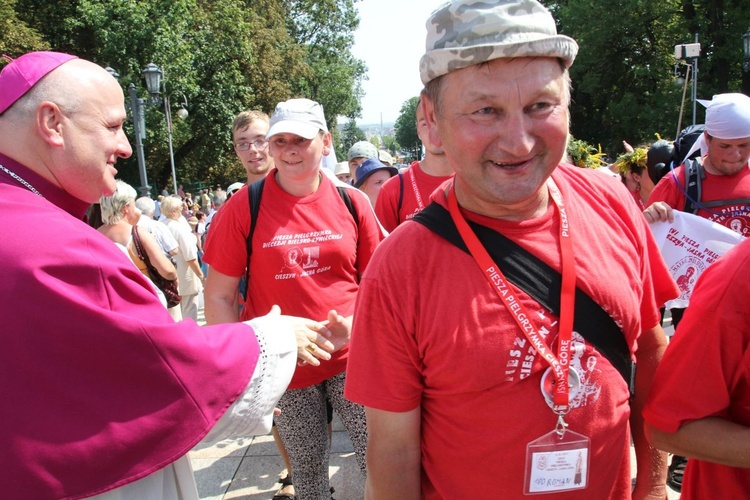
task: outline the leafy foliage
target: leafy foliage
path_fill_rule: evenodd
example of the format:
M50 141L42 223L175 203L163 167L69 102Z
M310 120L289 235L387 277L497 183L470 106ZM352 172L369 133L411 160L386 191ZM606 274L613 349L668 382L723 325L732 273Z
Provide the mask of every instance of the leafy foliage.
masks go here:
M16 16L16 0L0 0L0 52L16 56L30 51L43 50L49 50L49 44L45 42L38 31L32 28ZM3 59L0 63L4 65L5 61Z
M644 148L636 148L631 152L622 154L615 160L615 165L620 174L624 176L631 172L640 173L647 167L647 150Z
M278 102L293 97L303 96L318 100L324 107L330 124L335 126L337 114L355 116L360 113L361 80L365 72L364 64L352 57L353 32L359 22L353 0L302 1L266 0L147 0L124 2L120 0L62 0L55 2L36 0L0 0L0 19L18 17L17 25L29 33L30 41L16 47L0 34L0 49L14 54L41 48L70 52L117 70L125 92L132 83L141 98L148 97L140 70L151 61L162 68L166 78L162 94L170 97L174 128L173 139L175 164L179 183L187 185L202 181L225 184L244 178L245 173L231 148L231 124L235 115L244 109L260 109L270 114ZM146 109L145 155L149 181L160 188L170 182L171 171L164 103L161 99ZM134 155L121 170L124 180L139 186L137 163ZM175 114L185 95L189 115L186 121L178 120ZM37 46L33 42L34 31L39 33ZM132 138L132 124L128 123L126 129Z
M577 59L570 71L573 83L571 114L573 135L593 143L601 143L606 151L615 152L622 149L622 139L634 144L650 141L656 131L666 137L674 137L682 98L682 88L674 84L674 45L694 42L696 33L702 49L698 82L698 98L709 98L715 93L739 91L742 83L750 84L750 78L741 72L742 54L741 35L748 28L746 12L750 9L750 0L727 2L720 0L665 0L658 2L647 0L561 0L544 2L552 9L562 32L576 39L580 47ZM689 93L682 124L693 120ZM702 107L698 106L696 120L700 124L704 118Z
M231 148L231 121L239 111L258 108L270 113L277 102L293 97L309 97L323 104L339 158L352 138L336 128L338 115L353 119L361 114L362 83L366 77L366 64L352 56L353 36L359 21L354 0L59 0L0 0L0 52L15 56L30 50L49 49L70 52L117 70L124 90L132 83L140 97L147 97L140 70L151 61L163 68L167 79L164 91L171 97L173 112L186 95L190 116L184 121L174 119L173 145L178 181L187 185L199 181L227 184L245 176ZM575 38L581 49L570 72L572 79L571 134L614 155L622 150L622 139L636 145L651 141L655 132L667 138L675 134L683 91L674 82L674 45L693 42L697 34L702 48L698 77L698 98L708 98L719 92L750 91L750 74L742 71L742 35L748 28L749 0L597 0L545 0L557 21L559 31ZM171 173L163 100L158 106L147 107L145 153L149 179L160 187L169 181ZM411 99L403 105L393 140L417 158L420 150ZM122 178L135 185L139 184L135 156L126 162ZM688 99L683 125L692 121L692 107ZM698 105L696 122L703 122L703 108ZM383 144L393 152L395 147L383 136ZM132 138L132 124L126 125Z
M361 84L366 75L367 68L364 63L351 55L351 49L354 43L354 33L359 24L359 19L354 4L359 0L288 0L287 4L287 28L290 35L304 51L304 60L310 72L295 81L294 94L315 100L323 106L330 131L336 130L337 116L345 116L352 119L361 114L361 99L363 95ZM334 143L338 159L341 153L349 149L345 146L346 138L334 133Z
M419 97L412 97L403 103L398 117L395 124L395 139L405 151L407 151L412 159L419 159L421 155L421 141L417 133L416 120L416 111L419 101Z
M603 157L605 154L600 148L598 149L584 141L570 137L566 150L569 160L574 165L583 168L597 168L604 165Z
M383 145L387 151L389 151L392 155L396 155L398 151L401 147L395 137L391 136L382 136Z
M356 124L355 119L351 119L343 126L341 137L338 146L336 150L337 154L337 158L341 161L347 159L348 151L353 144L360 141L366 140L366 135Z

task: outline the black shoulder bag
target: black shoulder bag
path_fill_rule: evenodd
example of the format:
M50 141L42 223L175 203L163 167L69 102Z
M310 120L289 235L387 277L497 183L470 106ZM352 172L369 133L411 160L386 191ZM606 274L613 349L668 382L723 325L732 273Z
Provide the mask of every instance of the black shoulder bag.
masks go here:
M550 311L559 316L562 279L560 274L542 261L503 235L491 229L473 222L467 221L496 264L510 282L525 292ZM631 360L630 351L623 333L611 317L587 294L576 287L574 321L574 329L603 354L624 378L632 396L635 385L635 363ZM465 252L469 252L448 211L439 204L433 202L412 219L425 226Z

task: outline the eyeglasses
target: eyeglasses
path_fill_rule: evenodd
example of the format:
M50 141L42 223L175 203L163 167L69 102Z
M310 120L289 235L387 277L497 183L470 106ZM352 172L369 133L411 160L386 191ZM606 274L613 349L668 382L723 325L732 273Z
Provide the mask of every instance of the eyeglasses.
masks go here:
M241 151L245 151L249 150L252 145L256 150L261 150L265 149L268 145L268 141L264 139L258 139L251 142L242 142L234 144L235 149Z

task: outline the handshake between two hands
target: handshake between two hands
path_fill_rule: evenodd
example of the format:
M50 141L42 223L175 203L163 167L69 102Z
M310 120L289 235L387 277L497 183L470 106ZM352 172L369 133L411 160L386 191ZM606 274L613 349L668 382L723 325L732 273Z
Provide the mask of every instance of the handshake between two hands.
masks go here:
M301 317L282 315L279 307L275 305L268 315L279 315L281 319L286 321L296 336L298 364L309 364L315 366L320 366L320 360L327 360L331 359L331 354L343 348L349 343L352 323L352 316L346 317L339 314L334 310L329 311L327 319L323 321L317 321Z

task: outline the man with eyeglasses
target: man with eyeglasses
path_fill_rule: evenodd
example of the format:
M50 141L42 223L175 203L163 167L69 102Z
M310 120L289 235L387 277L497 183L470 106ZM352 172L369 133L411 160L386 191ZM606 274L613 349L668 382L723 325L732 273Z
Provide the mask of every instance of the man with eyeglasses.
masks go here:
M247 174L247 186L265 177L272 169L274 165L273 159L268 153L268 142L265 137L269 127L270 120L267 114L258 110L242 111L235 117L232 127L234 149ZM206 232L204 245L208 244L209 235L208 231L209 227L216 219L219 209L228 199L227 194L217 186L214 202L214 211L210 212L206 220Z
M267 114L261 111L253 110L239 113L233 123L232 129L234 149L246 172L248 185L265 177L275 164L268 152L268 143L265 136L269 128L269 118Z

